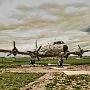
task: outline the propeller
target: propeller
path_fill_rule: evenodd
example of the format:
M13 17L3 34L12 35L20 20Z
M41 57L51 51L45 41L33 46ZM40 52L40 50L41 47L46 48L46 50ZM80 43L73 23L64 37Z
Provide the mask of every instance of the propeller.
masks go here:
M78 49L79 49L77 53L76 51L76 55L78 52L78 57L79 55L81 59L83 53L86 52L90 51L90 50L83 50L78 44Z
M83 54L84 52L83 48L82 50L81 47L78 45L80 53Z
M29 51L29 53L33 53L37 58L39 62L40 61L39 56L39 50L40 50L42 46L41 45L38 49L37 46L37 41L36 39L35 46L35 50L32 52Z
M42 46L41 46L35 51L34 52L34 53L36 56L38 60L39 61L40 61L39 56L39 50L40 50Z
M26 51L29 52L31 55L32 53L37 57L38 61L40 61L39 56L39 50L40 50L42 46L40 46L40 47L33 51Z
M10 56L12 53L15 57L19 51L18 50L15 45L15 41L13 41L13 44L14 48L12 50L7 56Z
M76 51L76 53L79 57L80 56L81 59L82 57L82 53L83 55L84 51L80 46L79 44L78 47L78 51Z

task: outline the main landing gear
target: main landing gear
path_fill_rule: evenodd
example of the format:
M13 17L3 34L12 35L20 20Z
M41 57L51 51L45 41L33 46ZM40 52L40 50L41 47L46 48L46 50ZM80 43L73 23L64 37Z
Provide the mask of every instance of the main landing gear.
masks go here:
M63 59L61 57L58 61L58 67L63 67Z
M30 64L34 65L35 64L35 60L30 60Z

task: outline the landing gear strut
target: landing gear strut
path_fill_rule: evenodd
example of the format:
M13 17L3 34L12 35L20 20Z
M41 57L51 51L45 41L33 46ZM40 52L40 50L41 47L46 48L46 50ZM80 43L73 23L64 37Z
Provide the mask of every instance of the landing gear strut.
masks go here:
M35 60L30 60L30 64L34 65L35 64Z
M58 61L58 67L62 67L63 65L63 59L61 57Z

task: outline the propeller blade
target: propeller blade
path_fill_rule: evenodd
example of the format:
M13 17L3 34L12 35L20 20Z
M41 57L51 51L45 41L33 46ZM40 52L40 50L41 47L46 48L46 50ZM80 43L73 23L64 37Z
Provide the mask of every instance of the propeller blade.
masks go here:
M35 43L35 47L37 50L37 39Z
M15 41L13 41L13 45L15 49Z
M90 50L84 50L84 52L89 52Z
M11 53L7 55L8 56L12 55L11 54Z
M35 51L39 51L40 50L42 46L41 46Z
M78 44L79 49L81 49L81 48Z

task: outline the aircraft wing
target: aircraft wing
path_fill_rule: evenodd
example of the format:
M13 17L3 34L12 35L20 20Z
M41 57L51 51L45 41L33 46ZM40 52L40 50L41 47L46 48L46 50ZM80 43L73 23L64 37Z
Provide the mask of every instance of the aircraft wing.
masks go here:
M70 55L71 54L81 56L83 54L80 52L69 52L66 54Z
M31 51L25 52L19 51L15 51L16 52L15 53L25 55L28 55L35 54L36 51ZM10 50L0 49L0 52L4 52L5 53L10 52L8 53L13 53L15 52L12 50Z
M24 55L32 55L32 54L36 55L40 53L38 52L41 48L41 45L38 49L37 47L37 50L24 52L18 52L21 53Z
M0 49L0 52L6 52L4 53L8 52L12 52L12 50L10 50Z
M77 55L81 57L83 56L80 54L75 53L77 52L72 52L66 51L68 52L63 53L59 56L64 57L65 57L67 61L68 56L71 54Z
M13 51L11 50L0 49L0 52L4 52L7 53L7 52L11 53ZM26 52L18 52L20 51L16 52L19 54L26 55L30 55L30 53Z
M65 56L63 57L66 57L66 61L68 57L70 54L81 56L79 57L81 58L83 53L81 52L67 52ZM86 52L88 51L83 51Z
M89 52L90 50L84 50L84 52Z
M26 55L30 55L30 53L28 52L18 52L18 54Z
M77 55L83 54L85 52L89 52L90 50L82 50L84 51L79 52L81 51L72 52L68 52L68 54L72 54Z
M68 52L68 54L76 54L76 52Z

